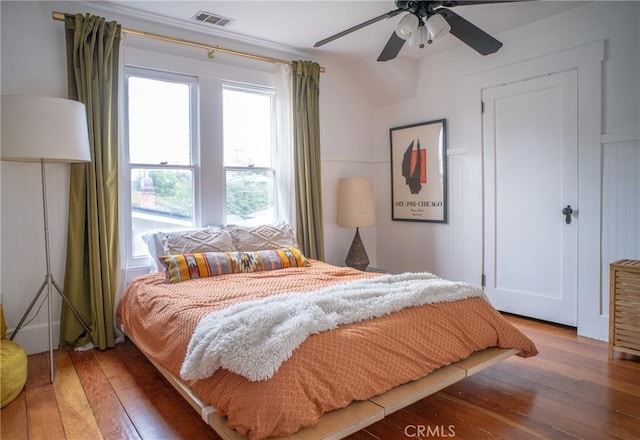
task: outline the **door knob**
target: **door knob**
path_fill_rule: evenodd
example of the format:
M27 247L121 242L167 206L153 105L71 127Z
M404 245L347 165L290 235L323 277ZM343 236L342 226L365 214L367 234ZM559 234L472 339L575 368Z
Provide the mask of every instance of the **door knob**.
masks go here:
M566 224L571 224L571 216L573 212L573 210L570 205L568 205L562 210L562 214L565 215L565 220Z

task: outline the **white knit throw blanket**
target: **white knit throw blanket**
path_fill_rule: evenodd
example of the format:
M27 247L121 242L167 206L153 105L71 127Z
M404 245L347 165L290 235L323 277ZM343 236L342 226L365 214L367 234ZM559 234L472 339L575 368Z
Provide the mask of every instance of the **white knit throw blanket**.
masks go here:
M485 297L481 289L466 283L447 281L428 273L406 273L397 275L390 275L329 286L315 291L303 293L288 293L236 304L228 308L210 313L200 321L191 339L180 373L184 380L196 380L211 376L221 367L243 376L252 381L259 381L271 378L292 353L310 335L334 329L338 326L383 316L408 307L441 302L447 302L472 297Z

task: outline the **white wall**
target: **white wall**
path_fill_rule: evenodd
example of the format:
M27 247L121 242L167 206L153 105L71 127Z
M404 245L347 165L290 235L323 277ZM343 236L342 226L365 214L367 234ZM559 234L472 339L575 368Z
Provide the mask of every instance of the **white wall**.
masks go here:
M465 47L432 56L424 60L420 67L419 86L415 98L377 110L374 117L375 141L374 155L381 155L388 147L387 131L389 127L447 117L449 128L449 181L449 225L410 223L391 222L389 189L378 194L380 204L385 207L378 222L378 265L391 271L410 270L427 270L448 278L479 283L482 267L482 143L480 101L480 87L475 77L499 68L516 65L527 60L542 59L546 55L604 40L605 55L602 65L602 149L604 159L602 205L603 242L596 240L596 250L602 246L601 264L596 264L594 279L601 281L586 300L604 304L594 311L589 328L579 328L579 333L602 339L606 338L606 300L608 293L606 274L601 279L597 272L607 270L609 262L619 258L640 258L640 188L637 176L640 147L638 138L639 116L639 4L635 2L593 2L564 13L497 36L505 46L495 55L481 57ZM389 182L389 163L376 165L379 182ZM582 126L578 136L582 137L595 128ZM589 192L598 204L600 195L597 188ZM592 111L581 103L580 113Z
M326 69L321 78L320 117L322 156L322 181L325 242L325 260L332 264L343 265L355 232L354 228L344 228L337 225L337 183L340 178L365 176L373 177L371 168L373 137L370 129L372 122L372 108L368 98L354 77L349 74L346 60L335 61L329 58L321 60ZM361 228L361 236L371 262L376 262L376 242L375 227ZM379 189L374 187L374 194Z
M391 63L381 63L368 59L351 59L340 56L324 56L318 60L326 69L320 80L320 123L322 154L323 207L325 240L325 261L342 267L355 233L355 229L337 226L337 184L341 177L372 177L376 202L376 215L378 219L385 218L385 212L389 181L379 178L378 167L388 168L389 148L378 150L374 147L380 142L380 136L388 140L386 125L381 132L377 129L374 117L376 109L394 102L402 102L415 96L418 85L418 64L415 60L399 59ZM370 261L370 267L378 267L378 252L381 248L378 240L379 223L374 226L360 229L360 234Z
M9 162L2 162L1 181L1 263L1 299L10 332L16 325L44 280L45 274L44 226L43 219L40 168L39 164ZM1 30L2 94L22 94L61 97L67 96L64 32L62 24L51 19L51 5L31 3L18 6L2 2ZM68 166L61 164L47 164L48 201L52 270L55 279L62 285L65 261L69 171ZM44 351L48 348L46 303L37 317L17 335L16 342L23 344L29 353ZM57 323L60 313L60 300L55 292L54 314ZM56 322L55 342L58 338L58 327Z

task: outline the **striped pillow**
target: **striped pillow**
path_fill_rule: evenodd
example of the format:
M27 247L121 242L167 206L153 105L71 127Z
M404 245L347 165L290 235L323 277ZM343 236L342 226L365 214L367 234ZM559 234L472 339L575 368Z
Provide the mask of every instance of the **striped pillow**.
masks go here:
M162 256L158 258L165 267L166 283L176 283L192 279L202 278L234 273L245 273L280 269L294 267L302 267L311 265L307 259L297 247L267 250L248 252L209 252Z

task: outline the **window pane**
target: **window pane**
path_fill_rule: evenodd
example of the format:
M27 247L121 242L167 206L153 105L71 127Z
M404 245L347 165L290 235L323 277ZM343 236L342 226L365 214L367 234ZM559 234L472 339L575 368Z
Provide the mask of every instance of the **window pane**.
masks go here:
M162 162L178 165L191 165L190 142L190 84L176 83L131 76L128 81L129 154L131 163L138 163L157 164Z
M268 168L272 167L272 95L229 89L223 89L223 98L224 161L226 166L249 167L255 166Z
M274 223L274 174L272 170L250 169L242 170L226 170L226 224L244 224L248 225Z
M148 255L147 247L142 239L143 235L150 232L178 230L193 227L193 205L194 195L192 170L166 169L151 169L131 168L131 191L132 225L134 242L133 247L133 257Z

